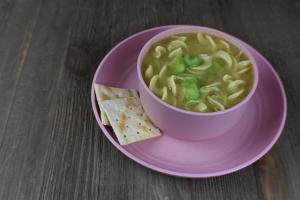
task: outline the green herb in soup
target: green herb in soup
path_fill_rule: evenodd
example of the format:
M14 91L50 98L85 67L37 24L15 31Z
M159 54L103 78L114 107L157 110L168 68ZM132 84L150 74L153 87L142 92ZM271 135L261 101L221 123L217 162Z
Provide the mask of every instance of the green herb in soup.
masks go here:
M248 95L253 83L253 75L251 62L240 49L223 39L198 32L200 33L190 33L174 35L166 38L154 44L146 54L142 64L142 71L144 79L151 91L166 102L176 107L195 112L211 112L224 110L233 106L240 102Z

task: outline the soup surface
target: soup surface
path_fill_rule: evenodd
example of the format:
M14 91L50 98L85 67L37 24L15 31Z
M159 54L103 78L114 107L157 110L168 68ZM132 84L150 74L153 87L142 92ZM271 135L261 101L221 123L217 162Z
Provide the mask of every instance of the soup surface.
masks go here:
M191 33L177 34L166 38L152 45L148 52L145 55L142 64L142 72L144 80L152 92L164 101L179 108L196 112L210 112L221 111L231 107L242 101L247 95L251 89L253 82L253 76L252 65L250 61L241 50L224 39L199 32L197 33Z

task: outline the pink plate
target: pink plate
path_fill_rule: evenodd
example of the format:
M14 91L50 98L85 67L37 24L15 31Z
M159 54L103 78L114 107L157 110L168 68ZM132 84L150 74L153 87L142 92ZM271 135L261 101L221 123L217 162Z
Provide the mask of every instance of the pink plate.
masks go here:
M99 111L92 86L91 97L94 114L99 125L106 137L110 140L112 144L128 157L148 168L167 174L176 176L196 178L217 176L227 174L243 168L253 163L267 153L277 140L281 133L285 123L287 106L285 93L281 81L269 62L260 54L254 49L241 41L239 41L249 49L257 63L260 77L258 87L245 113L233 128L223 135L211 139L196 141L189 141L176 139L169 136L165 133L161 137L154 139L125 146L120 146L111 128L103 125L100 120ZM138 54L144 43L156 34L164 30L179 26L165 26L151 29L138 33L126 39L116 46L108 53L100 64L95 74L93 82L100 83L123 88L138 88L138 79L136 69L136 62Z

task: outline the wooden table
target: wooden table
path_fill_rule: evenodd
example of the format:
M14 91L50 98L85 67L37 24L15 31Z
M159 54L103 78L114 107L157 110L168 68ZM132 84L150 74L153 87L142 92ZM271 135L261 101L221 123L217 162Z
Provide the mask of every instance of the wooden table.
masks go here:
M300 200L300 34L300 2L295 0L255 1L231 1L227 0L209 1L187 1L153 0L149 1L117 0L0 0L0 160L0 200L9 200L22 199L26 200L47 199L89 199L120 200L124 199L151 200L227 199L232 200L275 199ZM90 95L91 80L98 64L106 53L120 41L136 32L152 27L168 24L191 24L207 26L219 29L234 35L252 45L270 61L281 77L287 91L289 111L288 118L283 134L277 143L267 155L253 165L235 173L219 177L206 179L187 179L168 176L152 171L132 161L117 150L105 137L98 126L91 110Z

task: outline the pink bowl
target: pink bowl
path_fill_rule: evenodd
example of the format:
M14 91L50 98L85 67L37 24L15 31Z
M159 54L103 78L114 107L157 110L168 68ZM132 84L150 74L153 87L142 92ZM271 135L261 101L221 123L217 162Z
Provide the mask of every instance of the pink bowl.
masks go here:
M139 85L139 90L141 101L146 113L157 127L158 127L163 131L169 130L167 132L171 134L170 136L186 140L196 140L212 138L220 135L226 132L236 124L245 112L248 103L256 90L258 82L258 75L257 64L249 51L242 45L227 34L220 31L209 28L194 26L189 26L185 27L176 28L164 31L156 35L147 42L143 47L138 57L137 66ZM189 33L192 32L201 32L222 38L241 49L250 60L252 64L254 79L252 88L246 98L236 105L223 111L207 113L192 112L177 108L163 101L154 94L153 94L144 81L141 71L142 62L145 55L153 44L171 35L182 33Z

